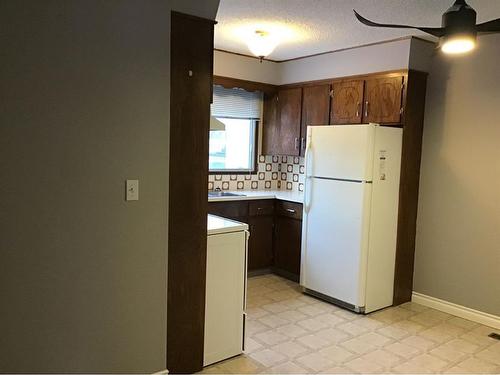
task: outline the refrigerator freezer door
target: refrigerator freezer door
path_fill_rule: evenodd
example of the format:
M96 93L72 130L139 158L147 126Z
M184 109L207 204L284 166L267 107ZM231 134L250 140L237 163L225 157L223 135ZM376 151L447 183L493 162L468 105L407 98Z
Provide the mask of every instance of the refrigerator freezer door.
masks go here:
M308 289L359 307L364 306L365 297L367 248L368 234L369 209L371 197L371 184L341 181L318 178L309 178L306 182L306 204L308 208L304 212L303 225L301 279L301 285Z
M308 127L306 161L306 175L311 176L361 181L372 181L373 151L373 145L376 125L372 124L366 125L311 126Z

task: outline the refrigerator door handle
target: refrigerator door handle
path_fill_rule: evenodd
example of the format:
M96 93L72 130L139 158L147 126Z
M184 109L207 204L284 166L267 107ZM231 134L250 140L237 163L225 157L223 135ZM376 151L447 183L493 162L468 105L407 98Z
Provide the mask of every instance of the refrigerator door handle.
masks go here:
M304 212L307 213L309 212L312 196L312 190L311 186L312 180L313 153L310 137L308 137L308 143L306 149L305 155L306 171L305 185L304 204Z
M305 183L305 187L304 206L304 212L307 214L309 211L311 206L312 196L312 177L306 177Z

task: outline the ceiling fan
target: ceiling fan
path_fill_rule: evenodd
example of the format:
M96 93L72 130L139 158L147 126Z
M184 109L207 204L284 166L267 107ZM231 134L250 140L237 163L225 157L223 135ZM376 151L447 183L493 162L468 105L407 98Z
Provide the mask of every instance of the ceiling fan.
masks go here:
M440 38L439 46L443 52L453 54L468 52L474 48L477 34L490 33L496 33L500 32L500 18L479 24L476 24L476 11L467 4L465 0L456 0L453 4L442 16L442 27L424 27L405 25L376 23L363 17L357 12L353 10L356 17L360 22L368 26L392 28L410 28L417 29L429 34Z

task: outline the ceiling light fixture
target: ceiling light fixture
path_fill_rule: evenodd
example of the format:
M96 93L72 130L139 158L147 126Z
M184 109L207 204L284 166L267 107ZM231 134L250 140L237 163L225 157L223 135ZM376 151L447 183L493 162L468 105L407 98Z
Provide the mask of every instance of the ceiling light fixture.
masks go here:
M279 42L278 38L266 31L261 30L257 30L247 39L247 45L249 49L255 56L259 57L261 62L267 56L274 51Z

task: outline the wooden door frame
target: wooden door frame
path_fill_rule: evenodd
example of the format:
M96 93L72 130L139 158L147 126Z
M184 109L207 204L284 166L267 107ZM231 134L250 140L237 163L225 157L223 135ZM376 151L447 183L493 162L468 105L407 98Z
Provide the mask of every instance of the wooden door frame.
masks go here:
M169 196L168 223L168 271L167 294L167 369L172 373L193 373L202 370L204 354L205 293L206 271L207 222L208 141L210 108L212 93L213 61L213 30L215 21L172 11L171 16L170 117Z

